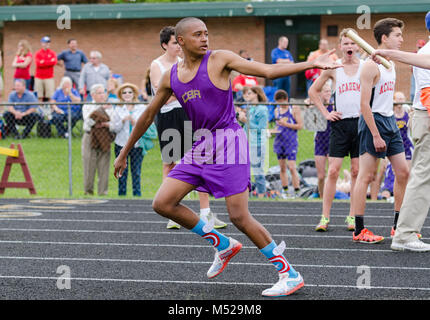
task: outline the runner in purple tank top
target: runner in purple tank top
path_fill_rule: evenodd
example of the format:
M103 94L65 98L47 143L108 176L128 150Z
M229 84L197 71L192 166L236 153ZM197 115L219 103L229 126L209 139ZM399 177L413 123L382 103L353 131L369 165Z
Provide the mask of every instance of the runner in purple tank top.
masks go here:
M274 79L312 68L336 68L340 66L329 58L333 50L313 61L294 64L270 65L246 60L228 50L208 51L208 32L204 22L196 18L183 18L176 26L176 37L183 50L184 59L162 75L156 95L139 119L128 140L114 164L114 175L118 178L126 167L126 157L131 148L150 126L159 110L174 92L189 118L195 131L193 147L163 181L153 201L153 209L159 214L174 221L209 241L215 249L215 259L206 276L213 278L222 272L229 262L240 250L242 246L237 240L227 237L213 228L212 220L206 221L180 202L188 193L195 189L212 193L216 198L225 197L230 220L241 231L245 233L275 267L279 274L279 281L273 287L263 291L264 296L278 296L289 295L304 286L303 278L286 260L283 254L285 243L276 245L268 231L252 217L248 209L250 170L247 139L244 131L236 121L230 82L230 71L235 70L240 73Z

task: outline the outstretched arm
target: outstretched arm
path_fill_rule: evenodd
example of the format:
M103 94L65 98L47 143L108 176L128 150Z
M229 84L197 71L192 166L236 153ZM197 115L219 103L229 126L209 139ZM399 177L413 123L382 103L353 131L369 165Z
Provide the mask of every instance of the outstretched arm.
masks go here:
M398 61L403 63L412 65L417 67L426 69L430 69L430 54L419 54L397 50L377 49L374 54L371 55L372 59L377 63L381 63L376 55L379 55L389 59Z
M222 55L225 60L225 65L227 69L234 70L243 74L274 79L290 75L314 68L327 69L333 69L343 66L335 62L329 57L336 50L334 49L312 61L308 61L299 63L283 64L266 64L254 61L249 61L230 51L222 51Z
M172 91L170 85L170 70L163 74L156 94L152 100L148 107L145 111L139 118L128 139L126 145L122 149L120 153L116 159L114 163L114 175L116 178L120 178L127 164L127 156L129 152L140 138L147 130L153 122L156 115L164 104L165 104L171 95Z

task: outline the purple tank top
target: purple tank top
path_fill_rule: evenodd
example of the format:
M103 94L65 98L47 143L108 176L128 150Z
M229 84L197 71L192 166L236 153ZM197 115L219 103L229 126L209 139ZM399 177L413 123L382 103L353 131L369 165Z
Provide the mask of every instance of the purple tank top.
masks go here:
M179 80L177 74L178 63L174 65L171 70L171 87L175 95L187 114L188 118L192 121L193 130L204 128L213 131L217 129L233 128L237 128L239 125L236 119L233 100L233 96L231 87L227 90L223 90L216 87L209 78L207 70L207 66L211 51L208 51L202 60L196 75L191 81L184 83Z
M279 153L277 150L283 146L287 146L292 149L297 148L298 144L298 139L297 130L291 129L287 127L278 125L276 129L280 132L275 136L274 145L274 149L275 153ZM286 118L287 123L295 124L297 123L293 115L291 105L285 113L281 113L281 108L278 109L279 113L278 118Z
M231 86L226 90L218 89L212 82L209 77L207 69L209 57L212 51L208 51L202 60L195 76L192 80L186 83L182 82L178 79L178 62L171 68L170 83L173 92L182 106L191 122L193 131L198 132L200 128L206 133L210 132L212 136L212 140L214 163L243 164L249 164L249 157L248 142L244 131L237 121L234 107L233 96ZM224 134L224 148L220 147L217 151L217 136L222 139L221 134ZM197 140L193 145L193 149L205 141L208 137L204 135L204 139ZM224 149L224 159L221 163L218 158ZM189 154L184 157L185 162L189 163L190 159L186 159ZM196 161L196 156L194 153L192 162ZM209 149L201 146L199 149ZM234 163L231 161L234 156Z

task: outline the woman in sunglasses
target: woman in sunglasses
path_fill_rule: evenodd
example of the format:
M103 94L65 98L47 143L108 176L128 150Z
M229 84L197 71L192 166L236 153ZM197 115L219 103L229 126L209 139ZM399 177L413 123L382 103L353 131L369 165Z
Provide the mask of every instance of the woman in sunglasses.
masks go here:
M139 102L138 97L138 88L133 84L129 83L125 83L118 88L118 97L121 104L117 105L116 112L121 120L120 124L120 128L116 136L114 150L117 157L121 150L126 143L134 126L136 125L137 120L144 111L147 106L142 104L130 104L132 103ZM139 140L128 154L127 165L130 168L132 177L132 182L133 196L141 196L141 170L142 162L144 157L145 149L140 140ZM126 169L119 180L118 191L118 195L125 196L127 192L127 183L128 169Z

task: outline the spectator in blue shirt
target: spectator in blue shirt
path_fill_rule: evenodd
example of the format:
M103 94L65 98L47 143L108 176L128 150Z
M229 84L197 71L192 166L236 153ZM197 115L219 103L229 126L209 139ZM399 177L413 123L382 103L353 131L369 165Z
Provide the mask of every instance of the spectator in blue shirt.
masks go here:
M76 88L78 88L81 69L82 69L82 65L88 62L87 58L83 51L77 49L77 39L69 39L67 43L70 48L61 52L57 57L59 65L63 65L63 61L64 63L65 71L64 76L69 77L72 81Z
M272 64L287 63L294 63L294 60L291 54L287 49L289 42L288 37L283 36L278 39L278 47L272 50L271 54ZM290 77L288 76L273 80L273 84L278 90L281 89L285 90L290 97Z
M68 77L64 76L61 80L59 88L55 91L52 97L50 102L54 103L69 102L74 102L78 103L82 101L81 100L79 93L76 89L72 88L72 80ZM67 126L63 124L68 122L68 105L56 104L58 105L52 105L52 121L56 127L59 136L63 138L68 138ZM70 105L71 113L71 128L72 130L78 120L82 119L82 109L80 105Z
M8 102L15 103L30 103L34 101L35 105L12 105L8 107L8 111L4 113L3 116L7 124L8 129L10 134L14 135L15 139L22 139L26 138L31 131L36 122L40 120L40 116L37 112L37 105L38 101L34 94L26 89L26 85L25 80L21 79L16 79L14 82L14 91L11 92L9 96ZM21 125L25 125L25 128L21 136L16 128L16 124Z

